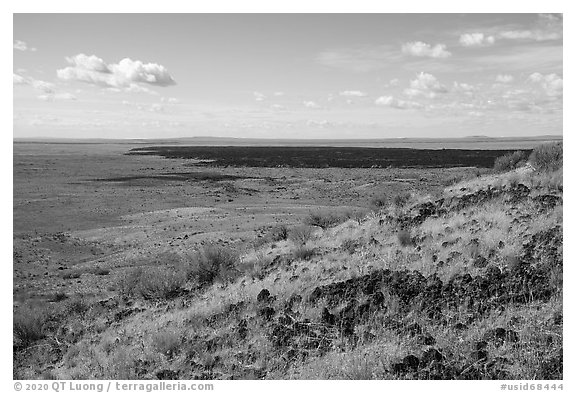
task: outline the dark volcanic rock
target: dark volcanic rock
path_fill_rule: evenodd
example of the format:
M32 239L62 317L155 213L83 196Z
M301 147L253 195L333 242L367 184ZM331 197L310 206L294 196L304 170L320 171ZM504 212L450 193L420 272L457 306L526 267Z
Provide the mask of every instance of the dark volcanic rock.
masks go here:
M274 308L266 306L258 310L258 316L262 317L264 320L269 321L274 316L275 312Z
M424 334L423 335L419 335L416 339L419 344L424 345L433 345L437 342L436 341L433 336L432 336L429 334Z
M268 302L270 297L270 293L269 290L265 289L262 289L257 296L257 301L260 302Z
M488 264L488 260L484 257L480 255L473 259L473 261L472 266L476 268L483 268L487 266Z
M486 361L488 358L488 352L485 350L476 350L471 353L471 358L473 362L477 362Z
M321 317L321 322L330 325L334 325L336 321L336 317L330 313L328 309L325 307L324 306Z
M158 380L174 380L179 379L179 372L174 370L165 369L165 370L158 371L155 375Z
M494 343L497 347L501 345L505 342L518 342L519 338L517 332L511 330L507 330L501 327L489 330L483 335L483 340Z
M432 362L436 362L438 363L443 361L444 360L444 356L442 354L438 349L434 348L430 348L424 352L421 358L421 364L425 366L431 364Z

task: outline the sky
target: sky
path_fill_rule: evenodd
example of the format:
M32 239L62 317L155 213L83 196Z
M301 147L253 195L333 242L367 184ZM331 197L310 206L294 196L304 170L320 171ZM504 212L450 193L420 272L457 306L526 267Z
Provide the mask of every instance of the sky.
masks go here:
M370 138L562 135L563 93L563 16L551 14L15 14L13 21L13 137L124 138L162 138L204 136L272 138Z

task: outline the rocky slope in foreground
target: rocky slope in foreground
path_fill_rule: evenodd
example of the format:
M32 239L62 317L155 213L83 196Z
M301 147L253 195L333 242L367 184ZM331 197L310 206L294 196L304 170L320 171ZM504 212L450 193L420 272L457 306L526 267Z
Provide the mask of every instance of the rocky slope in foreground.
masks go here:
M441 199L414 198L405 206L391 206L367 217L347 221L335 227L316 230L300 242L279 240L261 244L241 258L244 274L231 283L217 282L201 291L193 285L175 292L162 301L119 295L90 304L77 300L63 304L64 310L45 317L49 333L41 334L33 344L15 341L15 378L217 379L308 378L339 379L562 379L562 268L563 260L562 183L526 169L477 179L451 187Z

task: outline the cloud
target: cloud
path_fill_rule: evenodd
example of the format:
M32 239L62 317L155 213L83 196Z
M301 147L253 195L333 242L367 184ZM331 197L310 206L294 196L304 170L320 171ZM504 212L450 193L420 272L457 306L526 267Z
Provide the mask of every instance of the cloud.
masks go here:
M164 112L165 108L162 104L156 103L154 103L149 107L149 111L154 112Z
M77 100L77 97L70 93L55 93L53 94L46 94L37 96L38 99L45 101L68 101Z
M32 78L27 78L17 74L13 73L13 85L28 85L41 92L47 94L53 94L55 90L55 84Z
M161 97L161 102L166 103L173 104L177 104L181 102L176 98L171 97L167 98L165 97Z
M35 52L37 49L33 47L28 47L27 43L23 41L17 40L15 40L13 46L14 49L20 51L30 51Z
M360 91L355 91L343 91L339 93L340 96L351 97L365 97L368 95L364 92Z
M514 81L514 77L510 75L504 74L498 74L496 78L496 82L501 83L510 83Z
M399 85L400 84L400 80L396 78L393 78L395 79L390 80L388 84L391 87L395 87Z
M539 14L535 25L530 29L526 29L506 30L499 33L499 37L503 39L513 40L538 41L559 40L563 38L563 19L562 14Z
M559 32L548 32L540 30L514 30L510 31L505 31L500 33L500 38L512 40L528 40L541 41L561 39L563 35Z
M529 81L535 83L539 85L543 88L546 94L551 97L563 97L563 79L556 74L552 73L553 74L544 75L540 73L534 73L529 76Z
M482 33L469 33L461 35L459 41L461 45L467 47L486 46L493 45L495 41L494 36L487 36Z
M253 92L254 99L259 102L265 101L266 97L263 93L259 92Z
M278 92L274 92L273 95L273 96L278 97L284 96L285 94L285 93L281 91L276 91Z
M465 83L460 83L455 81L453 84L453 88L455 91L470 92L475 90L477 89L473 86L469 84Z
M13 84L16 85L23 85L28 84L27 79L17 74L13 73Z
M30 82L30 85L36 89L41 91L45 93L50 93L48 94L54 93L55 87L55 85L51 83L39 80L34 80L33 78Z
M134 92L152 92L147 88L140 84L165 87L176 84L176 82L164 66L154 63L144 63L138 60L133 60L129 58L125 58L116 64L108 64L102 59L94 55L88 56L84 54L79 54L75 56L66 58L67 62L72 66L57 70L57 75L59 79L66 81L77 81L108 88L119 89Z
M438 81L436 77L430 74L424 73L423 72L418 75L416 79L410 82L410 87L404 90L404 94L410 97L423 96L429 98L435 98L438 93L445 93L449 90Z
M402 45L402 53L418 57L446 58L451 56L450 52L446 50L446 45L442 44L438 44L434 46L425 43L420 41L410 42Z
M395 98L391 96L381 96L375 100L374 104L381 106L386 106L398 109L416 109L424 107L422 104L412 101L407 101Z
M303 104L306 108L315 109L319 109L320 107L320 105L313 101L304 101Z

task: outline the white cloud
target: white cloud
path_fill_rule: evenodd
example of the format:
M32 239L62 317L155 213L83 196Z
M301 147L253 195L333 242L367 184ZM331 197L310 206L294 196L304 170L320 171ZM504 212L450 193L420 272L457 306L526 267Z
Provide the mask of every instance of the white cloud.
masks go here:
M100 58L94 55L88 56L83 54L79 54L75 56L66 58L67 62L72 66L57 70L58 79L69 81L78 81L108 88L123 89L127 91L138 92L152 92L147 88L139 84L146 84L154 86L165 86L174 85L175 81L164 66L154 63L144 63L138 60L135 61L129 58L125 58L116 64L107 64Z
M368 95L364 92L360 91L343 91L339 93L340 96L351 97L365 97Z
M498 74L496 78L496 82L501 83L510 83L514 81L514 77L510 75L504 74Z
M15 50L24 51L30 51L34 52L38 49L32 47L28 47L27 43L23 41L19 40L15 40L13 46L13 47Z
M277 104L273 104L272 106L271 104L271 109L275 110L276 111L282 111L286 109L284 106Z
M157 103L153 103L149 108L149 111L154 112L164 112L165 107L161 104Z
M320 108L320 105L313 101L304 101L303 104L305 107L313 109L317 109Z
M253 92L253 95L256 101L260 102L265 100L266 96L263 93L259 92Z
M327 120L307 120L306 125L312 127L326 127L334 125L333 123Z
M28 85L41 92L47 94L53 94L55 91L55 84L32 78L27 78L17 74L13 73L13 85Z
M136 83L131 83L128 87L124 88L124 90L116 88L110 88L107 90L116 91L114 90L123 91L134 93L145 93L153 95L157 95L158 93L144 86L140 85Z
M499 37L504 39L513 40L538 41L558 40L563 38L563 19L562 14L539 14L538 19L533 27L529 29L519 30L507 30L499 33Z
M450 52L446 50L446 45L442 44L438 44L434 46L425 43L420 41L415 42L410 42L402 45L402 53L410 55L420 57L445 58L452 56Z
M544 90L546 94L551 97L563 97L563 79L555 73L544 75L540 73L534 73L529 76L529 81L537 84L541 86Z
M394 87L398 86L400 84L400 80L396 78L395 78L391 80L390 80L388 84L389 86Z
M38 90L39 90L45 93L53 93L55 88L55 85L51 83L39 80L34 80L33 78L30 82L31 86Z
M13 73L13 84L16 85L24 85L28 83L26 79L26 78L23 77L17 74Z
M505 31L500 33L500 37L505 39L516 40L528 40L541 41L561 39L563 35L559 32L548 32L540 30L513 30L511 31Z
M407 101L395 98L391 96L382 96L377 98L374 103L381 106L386 106L398 109L416 109L424 107L422 104L412 101Z
M438 81L436 77L430 74L424 73L423 72L418 75L416 79L410 82L410 87L404 90L404 94L410 97L423 96L429 98L435 98L438 93L445 93L449 90Z
M165 97L161 97L161 102L172 104L177 104L181 102L176 98L171 97L167 98Z
M109 69L107 64L100 58L94 55L88 56L84 54L79 54L72 57L66 57L67 62L71 64L75 67L81 68L97 72L106 73L112 73Z
M460 83L455 81L453 85L454 90L457 91L470 92L475 90L477 89L473 86L469 84L465 83Z
M68 101L77 100L77 97L70 93L56 93L54 94L46 94L37 96L38 99L45 101Z
M493 45L495 41L494 36L487 36L482 33L468 33L461 35L459 41L461 45L467 47L482 46L486 46Z
M285 95L285 93L281 91L276 91L278 92L274 92L273 95L277 97L280 97Z

